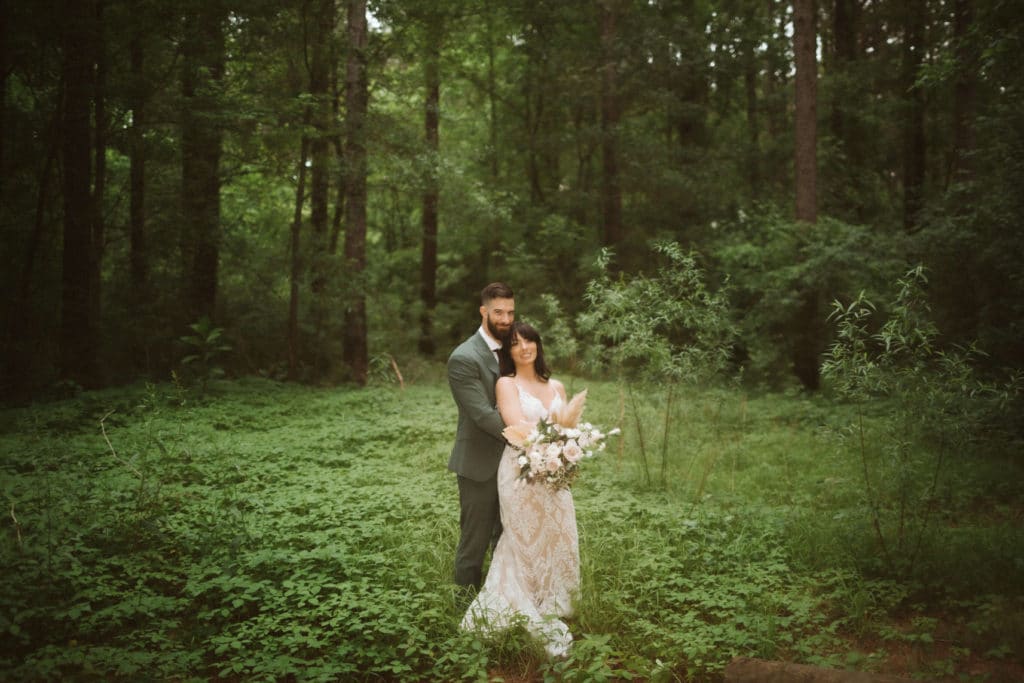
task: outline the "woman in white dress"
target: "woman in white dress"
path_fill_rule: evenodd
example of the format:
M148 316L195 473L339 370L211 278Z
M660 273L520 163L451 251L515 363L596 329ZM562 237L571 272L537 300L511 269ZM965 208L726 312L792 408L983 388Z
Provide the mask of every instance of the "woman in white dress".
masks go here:
M542 482L519 480L518 450L506 445L497 474L501 520L503 531L495 548L484 585L468 609L461 623L463 629L490 632L503 630L521 621L530 633L542 641L549 656L565 656L571 644L572 636L562 618L573 615L572 601L579 588L579 564L578 537L573 499L570 489L552 490ZM552 378L544 361L541 337L529 324L515 322L499 355L502 376L495 385L498 408L506 425L534 423L566 402L565 387Z

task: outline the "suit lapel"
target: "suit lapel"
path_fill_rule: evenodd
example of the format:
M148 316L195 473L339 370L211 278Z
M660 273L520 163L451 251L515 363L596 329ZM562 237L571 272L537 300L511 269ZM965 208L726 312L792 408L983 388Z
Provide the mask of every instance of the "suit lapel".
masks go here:
M493 374L495 381L497 380L499 373L499 367L496 358L479 332L474 334L473 338L476 351L481 360L489 371Z

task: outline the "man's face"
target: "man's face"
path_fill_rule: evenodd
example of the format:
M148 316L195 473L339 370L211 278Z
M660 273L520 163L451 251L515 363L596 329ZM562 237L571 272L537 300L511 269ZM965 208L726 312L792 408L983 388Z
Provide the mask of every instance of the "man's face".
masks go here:
M503 340L507 334L514 320L514 298L494 298L487 304L480 307L481 316L489 334L497 340Z

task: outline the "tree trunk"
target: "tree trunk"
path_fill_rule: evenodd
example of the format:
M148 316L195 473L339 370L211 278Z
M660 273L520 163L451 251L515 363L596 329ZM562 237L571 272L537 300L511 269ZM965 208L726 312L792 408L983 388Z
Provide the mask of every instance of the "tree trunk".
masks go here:
M326 295L329 258L328 227L330 172L329 144L331 132L331 101L329 97L330 77L330 43L334 27L335 11L334 0L319 0L313 4L313 23L307 35L311 42L311 56L309 60L309 89L312 105L313 136L309 139L310 171L310 217L311 233L310 256L313 324L317 341L313 349L314 373L318 375L328 371L330 361L326 343L325 327L327 315Z
M817 171L816 156L816 94L817 76L815 15L814 0L796 0L794 7L794 53L796 65L795 88L795 216L797 221L807 224L815 223L817 215L816 188ZM794 371L806 389L815 390L820 387L819 364L821 338L818 293L813 287L800 293L801 303L794 322L793 357Z
M759 198L761 188L760 165L759 120L757 90L757 80L759 68L756 58L754 41L746 38L743 49L746 114L748 132L747 175L752 197Z
M183 43L182 176L182 199L188 299L188 315L191 322L205 317L214 320L217 288L220 239L220 165L222 133L215 120L219 109L220 88L224 69L224 38L221 13L213 6L203 4L187 14Z
M603 63L601 70L602 79L600 99L601 105L602 162L603 245L613 247L618 245L624 240L624 230L622 222L622 202L618 162L618 125L619 119L617 49L617 0L601 0L601 43Z
M93 46L95 51L94 98L94 119L95 123L94 144L94 181L92 203L92 234L93 256L90 292L90 315L95 324L99 326L101 319L101 276L105 247L105 208L104 204L106 179L106 159L107 133L109 125L106 109L106 99L107 63L103 16L105 0L96 0L95 11L95 41Z
M5 154L6 128L7 93L8 61L8 5L7 0L0 0L0 204L3 203L6 174L6 158Z
M970 179L972 172L971 155L975 146L974 118L977 98L978 64L977 50L970 36L971 26L974 19L974 0L954 0L954 38L956 58L956 79L954 85L953 112L953 149L950 167L949 180L953 182Z
M903 225L907 233L917 230L920 211L922 207L925 175L926 143L924 125L925 104L923 92L917 85L924 47L923 36L927 10L926 3L921 0L905 4L902 84L907 97L905 109L903 151L903 184L904 188Z
M326 283L329 188L329 140L331 124L331 102L329 98L330 72L330 42L333 31L335 11L334 0L320 0L315 7L314 24L312 28L312 54L310 62L309 90L313 103L313 123L316 133L309 142L311 164L310 175L310 195L312 239L312 287L317 303L316 323L319 331L324 305L322 300Z
M491 188L498 188L500 173L497 79L494 19L493 18L494 9L489 5L486 10L487 78L489 142L488 162ZM477 267L482 281L490 282L491 256L500 246L501 220L495 217L490 226L484 226L483 234L480 239Z
M46 217L50 194L50 186L59 151L59 142L56 133L61 123L58 110L55 114L56 119L46 133L48 151L39 176L32 232L25 250L18 287L14 296L10 298L5 312L3 345L0 351L4 360L3 371L9 385L17 395L30 388L32 378L30 374L33 337L30 332L33 321L33 309L31 304L32 286L36 259L47 226Z
M850 69L857 60L857 0L835 0L833 8L834 63L834 75L840 83L845 83ZM849 113L855 109L850 100L854 95L851 88L843 86L833 99L830 116L832 132L851 167L855 170L860 164L861 156L858 141Z
M308 137L303 135L301 145L300 161L298 167L298 178L293 219L290 231L290 290L287 334L288 342L288 379L294 381L298 379L299 341L298 313L301 272L301 258L300 243L302 219L302 211L305 199L306 167L309 145ZM308 108L304 123L308 125L309 116Z
M137 25L130 44L131 79L130 102L132 113L132 123L130 131L130 168L129 233L131 297L129 303L131 317L136 318L141 314L146 302L148 287L148 259L146 242L145 183L146 153L145 147L146 107L146 81L144 71L144 40L140 29ZM134 12L139 13L138 1Z
M332 98L332 120L335 124L335 132L330 136L335 151L336 197L333 215L329 248L329 254L333 257L337 252L337 247L344 217L346 195L343 140L337 129L337 123L340 119L340 102L341 94L338 81L338 67L337 41L331 40L330 74Z
M365 385L368 378L368 359L364 273L366 266L366 229L367 171L365 119L368 105L366 0L348 0L348 52L346 75L346 156L347 178L345 257L350 281L355 284L346 308L343 341L343 354L352 379L360 385Z
M545 110L544 56L538 54L545 46L542 23L534 21L529 32L527 52L527 72L524 85L525 105L525 119L527 135L527 148L526 153L527 173L530 189L530 201L533 206L543 205L546 200L541 160L543 143L541 139Z
M418 346L420 353L430 358L435 352L435 343L433 337L433 319L436 306L436 292L439 186L438 172L440 93L440 54L443 28L436 12L431 13L426 40L426 52L424 65L425 85L425 135L426 151L431 160L426 181L426 190L423 196L422 219L422 244L420 292L423 309L421 317L421 333Z
M816 165L816 96L817 74L814 0L796 0L794 6L794 51L796 66L795 89L795 174L796 220L815 223L817 214L816 191L817 170Z
M96 383L96 327L91 315L91 287L93 280L93 264L91 188L91 133L90 129L93 51L90 33L95 17L90 3L80 0L66 0L61 6L62 32L62 78L64 86L64 100L62 124L63 249L62 262L60 357L60 377L88 387Z

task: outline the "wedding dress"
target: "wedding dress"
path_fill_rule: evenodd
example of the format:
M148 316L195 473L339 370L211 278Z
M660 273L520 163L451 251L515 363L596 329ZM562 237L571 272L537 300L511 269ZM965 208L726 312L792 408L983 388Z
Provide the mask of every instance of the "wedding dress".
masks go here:
M573 499L570 489L553 491L541 482L528 483L518 478L517 450L506 445L497 474L501 520L503 531L495 548L484 585L462 619L461 628L485 633L505 630L521 620L531 634L542 642L550 656L565 655L573 641L568 626L559 618L573 615L572 600L579 588L579 565L578 536ZM548 411L562 405L562 399L557 394L547 410L541 400L526 391L516 383L523 415L531 422L547 416Z

